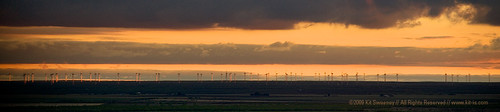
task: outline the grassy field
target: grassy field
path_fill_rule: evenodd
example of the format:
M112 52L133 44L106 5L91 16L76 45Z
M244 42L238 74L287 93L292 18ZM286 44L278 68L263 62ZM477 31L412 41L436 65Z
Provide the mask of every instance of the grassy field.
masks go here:
M11 110L22 111L500 111L500 83L451 83L429 82L406 82L402 83L390 82L273 82L154 82L119 82L82 82L60 82L52 84L48 82L22 83L24 82L0 82L2 91L0 106ZM423 101L485 101L489 104L475 105L470 104L454 105L353 105L348 103L354 100L361 100L385 102L392 102L404 100ZM270 95L251 96L257 92Z

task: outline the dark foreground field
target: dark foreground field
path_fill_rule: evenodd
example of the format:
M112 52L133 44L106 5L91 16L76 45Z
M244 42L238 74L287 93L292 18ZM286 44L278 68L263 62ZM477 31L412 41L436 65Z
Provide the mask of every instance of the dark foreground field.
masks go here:
M53 83L40 81L35 83L11 82L0 82L1 96L0 106L9 110L20 111L500 111L500 83L468 83L416 82L327 82L308 81L288 82L281 81L277 82L234 82L206 81L202 82L188 81L180 82L174 81L152 82L100 82L85 82L73 81ZM424 105L417 102L444 102L447 104L432 104ZM354 104L355 101L364 101L372 103ZM470 102L466 104L452 103L449 102ZM374 102L388 102L386 103L373 103Z

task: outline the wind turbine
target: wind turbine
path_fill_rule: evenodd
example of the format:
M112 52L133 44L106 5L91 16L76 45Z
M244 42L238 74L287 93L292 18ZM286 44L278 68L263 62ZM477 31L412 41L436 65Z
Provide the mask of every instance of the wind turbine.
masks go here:
M213 81L213 73L211 73L211 81Z
M347 72L346 75L346 80L349 81L349 77Z
M178 75L178 83L180 83L180 73L176 74Z
M89 80L91 83L92 79L92 73L89 73Z
M444 73L444 82L448 82L448 74Z
M101 82L101 76L99 72L98 75L98 82Z
M141 73L138 73L138 78L140 80L138 80L140 84L141 80Z
M396 82L398 82L399 81L398 74L396 74L396 80L397 78Z
M488 82L491 83L491 76L489 72L488 75Z
M289 73L285 73L285 81L288 81L288 76L287 78L288 74Z
M270 73L267 73L265 74L266 78L266 84L268 80L268 74Z
M379 82L379 74L377 74L377 82Z
M119 85L120 81L120 73L117 73L117 82Z
M451 76L451 82L455 81L453 79L454 75L452 73Z
M297 73L295 73L294 80L297 81Z
M469 75L468 79L469 77L469 83L470 81L470 73Z
M12 76L10 72L9 73L9 81L12 81Z
M80 74L80 82L83 82L83 76L81 71Z
M224 80L223 79L223 75L225 75L221 73L220 76L220 81L223 82Z
M386 73L384 73L384 82L386 82Z
M244 82L246 79L246 72L242 73L244 74Z
M233 80L236 81L237 80L236 73L233 73Z
M23 76L24 80L23 78L24 84L26 84L27 76L26 78L26 73L24 73Z
M331 81L335 80L334 79L334 74L335 73L331 72Z
M31 82L34 83L34 77L35 79L34 75L36 74L32 73L31 74Z
M67 82L68 78L67 80L68 77L66 72L65 75L65 82Z
M276 71L275 76L275 80L278 81L278 73Z
M364 72L363 75L363 81L366 81L366 77Z
M136 73L136 77L135 82L138 82L138 73Z
M55 76L56 82L58 82L58 77L59 79L58 74L58 73L55 74L56 78Z
M356 77L356 81L358 81L358 72L356 72L355 77Z

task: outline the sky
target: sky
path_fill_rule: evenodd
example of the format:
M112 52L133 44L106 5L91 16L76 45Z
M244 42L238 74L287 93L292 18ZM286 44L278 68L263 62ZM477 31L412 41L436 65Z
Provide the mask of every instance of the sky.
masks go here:
M347 73L361 72L372 74L380 73L421 74L467 73L478 74L500 74L500 9L498 0L286 0L110 0L103 1L99 0L72 1L68 0L1 0L0 5L0 68L5 72L25 69L56 70L116 69L139 70L197 70L254 72L258 73L291 71L304 72L309 76L317 71Z

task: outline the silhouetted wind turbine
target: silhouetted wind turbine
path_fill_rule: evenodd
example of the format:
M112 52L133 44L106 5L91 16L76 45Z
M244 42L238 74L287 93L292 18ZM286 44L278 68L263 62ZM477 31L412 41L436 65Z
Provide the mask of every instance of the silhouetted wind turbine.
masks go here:
M491 82L491 76L489 72L488 74L488 82L492 83Z
M59 73L56 73L55 76L56 82L58 82L58 77L59 79L58 74Z
M117 82L119 85L120 81L120 73L117 73Z
M140 84L141 81L141 73L138 73L138 80Z
M138 82L138 73L136 73L136 77L135 82Z
M65 82L67 82L68 78L67 73L65 73Z
M99 72L98 75L98 82L101 82L101 76Z
M24 80L23 78L24 84L26 84L27 76L26 78L26 73L24 73L23 76Z
M10 72L9 73L9 81L12 81L12 76Z
M469 72L468 77L468 82L471 82L471 76Z
M211 73L211 81L213 81L213 73Z
M276 72L276 75L273 75L276 77L276 81L278 81L278 72Z
M31 74L31 82L34 83L34 79L35 80L34 78L36 77L34 75L36 74L32 73Z
M397 78L396 82L398 82L399 81L398 74L396 74L396 80Z
M178 75L178 83L180 83L180 73L176 74Z
M244 82L246 79L246 72L242 73L244 74Z
M455 75L451 74L451 82L455 81L454 80L453 78L454 76Z
M377 82L379 82L379 74L377 74Z
M288 81L288 76L287 78L288 74L289 73L285 73L285 81Z
M445 82L447 82L447 73L444 74L445 78Z
M366 77L364 72L363 75L363 81L366 81Z
M267 73L265 74L266 78L266 84L268 80L268 74L270 73Z
M223 79L223 75L225 75L221 73L220 76L220 81L223 82L224 80Z
M89 73L89 81L92 81L92 73Z
M358 81L358 72L356 72L355 77L356 77L356 81Z
M80 82L83 82L83 75L81 71L80 74Z
M384 73L384 82L386 82L386 73Z

